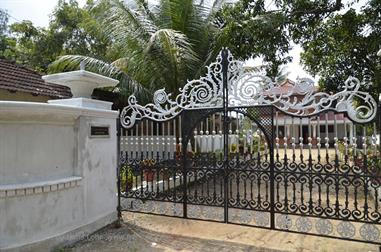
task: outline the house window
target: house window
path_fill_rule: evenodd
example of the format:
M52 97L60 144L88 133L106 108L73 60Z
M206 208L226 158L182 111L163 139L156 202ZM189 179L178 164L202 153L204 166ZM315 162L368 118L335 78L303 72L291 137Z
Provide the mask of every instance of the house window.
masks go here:
M328 125L328 133L333 133L334 131L334 126L332 125ZM321 133L325 133L326 131L326 126L324 125L320 125L320 131Z

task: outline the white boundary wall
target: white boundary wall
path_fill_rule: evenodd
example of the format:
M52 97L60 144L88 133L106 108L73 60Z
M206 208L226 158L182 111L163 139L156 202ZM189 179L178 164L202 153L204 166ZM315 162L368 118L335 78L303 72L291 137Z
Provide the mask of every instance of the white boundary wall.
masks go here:
M91 108L67 104L62 106L58 100L53 104L0 101L0 251L46 251L89 234L117 219L117 197L116 176L117 154L116 123L118 112L109 110L112 104L98 101L89 101L95 105ZM90 125L109 127L109 137L90 137Z

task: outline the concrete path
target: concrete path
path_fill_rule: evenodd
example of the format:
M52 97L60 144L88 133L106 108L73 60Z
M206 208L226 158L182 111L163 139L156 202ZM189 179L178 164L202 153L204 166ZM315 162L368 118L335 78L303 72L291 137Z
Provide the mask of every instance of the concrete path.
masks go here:
M379 252L378 246L357 242L350 242L341 240L296 234L242 226L202 221L188 220L184 219L126 212L123 216L124 222L121 228L118 229L110 227L103 229L70 247L63 249L63 251L214 251L218 252L229 251L242 251L265 252L287 251L320 252L353 252L357 251L366 252Z
M64 251L74 251L78 252L87 251L110 251L114 252L125 251L145 251L153 252L160 251L192 251L221 252L240 251L261 252L283 252L281 251L255 247L249 245L230 242L223 242L215 240L211 240L189 237L185 237L180 235L168 234L153 231L129 224L123 224L121 228L108 227L77 243L73 246L61 250Z

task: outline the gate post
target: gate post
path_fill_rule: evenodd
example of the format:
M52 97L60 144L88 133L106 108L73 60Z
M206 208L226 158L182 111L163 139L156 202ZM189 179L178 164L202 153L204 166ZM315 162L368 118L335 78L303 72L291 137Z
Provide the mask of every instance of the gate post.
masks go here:
M228 111L228 75L227 77L228 69L228 50L224 48L221 53L222 59L222 70L223 92L223 112L224 118L223 123L224 145L224 163L223 167L224 171L224 222L227 223L228 221L228 174L228 165L229 159L228 161L229 149L228 143L229 133L228 128L229 124Z
M118 220L116 225L117 227L121 227L122 220L121 207L121 191L120 170L121 166L120 153L121 131L121 129L120 118L118 117L116 121L117 137L117 168L116 166L117 172L117 177L118 197L117 208Z

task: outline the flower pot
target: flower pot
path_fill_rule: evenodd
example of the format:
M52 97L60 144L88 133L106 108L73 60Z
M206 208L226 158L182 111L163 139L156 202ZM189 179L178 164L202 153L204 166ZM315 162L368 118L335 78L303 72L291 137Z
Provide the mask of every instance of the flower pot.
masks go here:
M144 173L144 177L147 182L153 182L155 174L155 171L149 170L145 170Z
M360 167L360 168L364 166L364 160L361 158L356 158L354 161L355 166Z

